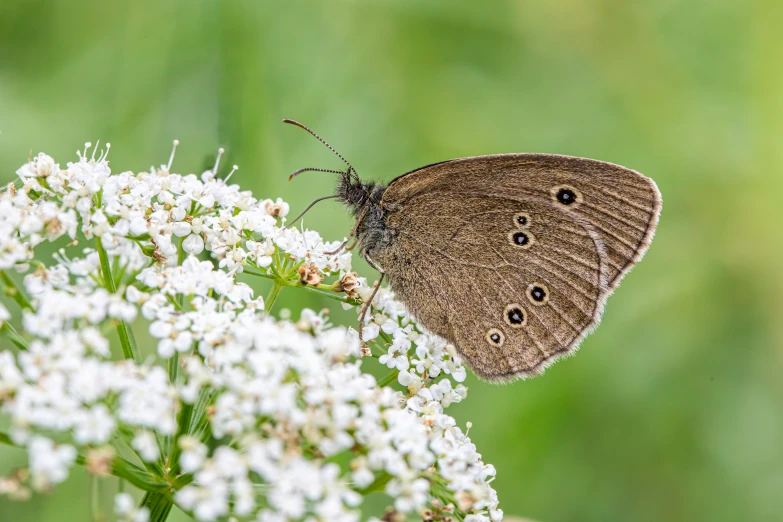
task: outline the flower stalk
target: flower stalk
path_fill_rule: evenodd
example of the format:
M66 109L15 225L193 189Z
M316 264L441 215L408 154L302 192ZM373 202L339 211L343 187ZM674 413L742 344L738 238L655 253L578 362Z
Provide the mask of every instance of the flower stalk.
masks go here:
M149 510L149 522L163 522L167 519L174 504L170 494L166 493L148 491L142 500L140 506Z
M273 285L264 302L265 310L269 315L282 289L285 285L281 281L281 280L275 277Z
M0 329L3 333L7 335L10 341L21 350L28 350L29 347L26 341L14 328L9 322L5 322Z
M112 275L111 267L107 253L103 246L101 239L97 236L95 239L101 267L103 283L108 291L112 294L116 294L117 292L115 281ZM128 326L124 320L118 319L116 328L119 337L124 358L140 362L138 351L135 348L129 332Z
M5 293L17 303L22 310L32 310L32 305L23 292L21 291L13 280L5 270L0 270L0 278L5 288Z
M298 275L294 278L290 274L288 277L276 274L269 274L245 269L243 273L251 276L269 279L276 281L283 287L296 287L312 293L353 306L359 306L362 302L351 298L342 293L336 292L333 286L325 284L313 285L305 285L300 282ZM294 275L296 270L292 270Z

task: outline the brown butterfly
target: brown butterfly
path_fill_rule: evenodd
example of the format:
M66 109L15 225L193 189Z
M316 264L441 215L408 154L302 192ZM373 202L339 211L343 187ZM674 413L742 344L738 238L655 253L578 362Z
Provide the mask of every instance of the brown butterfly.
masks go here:
M652 240L661 208L661 197L655 182L637 172L614 164L589 159L547 154L505 154L456 159L425 166L402 175L387 185L361 181L350 163L312 131L294 120L283 120L307 130L339 156L349 167L344 171L307 168L294 172L317 171L341 174L336 194L322 199L335 198L347 206L357 220L348 239L355 238L362 256L381 274L376 291L384 277L410 312L430 331L448 340L479 377L495 382L537 375L560 357L574 353L582 339L599 323L605 301L626 273L642 258ZM361 325L369 303L365 304L360 321Z

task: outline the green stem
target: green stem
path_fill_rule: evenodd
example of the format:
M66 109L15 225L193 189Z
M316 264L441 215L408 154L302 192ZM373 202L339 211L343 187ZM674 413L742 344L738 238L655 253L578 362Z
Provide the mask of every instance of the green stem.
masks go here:
M16 301L20 308L28 310L32 310L33 308L31 304L22 291L18 287L11 277L4 270L0 270L0 279L5 287L6 288L5 293Z
M458 503L454 497L454 493L447 488L441 481L438 474L432 477L431 484L431 493L445 505L457 505ZM457 508L455 508L451 515L458 521L463 521L466 513Z
M184 251L183 244L185 238L180 238L179 244L178 247L178 266L182 265L184 261L186 256L186 252Z
M269 293L264 302L264 308L268 316L271 312L272 308L280 293L283 287L284 286L280 280L275 279L273 286Z
M161 481L159 478L121 457L115 457L111 465L111 474L124 480L143 490L149 491L160 492L170 491L171 487L169 483ZM0 444L5 444L11 446L18 447L7 434L0 432ZM81 465L85 465L87 459L82 455L78 455L75 463Z
M331 299L350 304L357 307L360 303L357 301L349 298L343 294L335 292L333 288L329 285L317 285L319 286L304 285L296 282L294 285L289 285L306 289L306 290L323 296Z
M203 442L205 442L211 438L211 432L209 418L207 414L207 409L212 401L214 394L206 389L202 389L191 417L187 432Z
M178 257L177 266L182 266L186 256L186 254L183 247L183 243L185 238L180 238L178 249ZM185 299L184 295L181 294L177 296L177 302L179 303L180 309L184 306Z
M91 475L89 479L90 481L90 518L93 522L97 522L103 518L100 508L100 484L97 476Z
M111 267L108 255L103 246L100 237L95 238L101 266L103 281L108 291L112 294L116 294L117 290L114 279L111 272ZM131 340L128 325L124 320L118 320L117 326L117 330L120 340L124 357L137 362L141 362L138 354Z
M119 267L119 268L115 274L115 285L119 287L121 284L125 275L126 269L127 271L128 264L126 264ZM114 259L118 259L120 258L116 258Z
M157 492L147 492L141 502L140 506L147 507L150 511L149 518L149 522L162 522L166 520L174 504L170 494L168 494Z
M357 306L361 304L359 301L349 298L345 295L335 291L331 285L320 284L316 286L304 285L296 281L281 280L281 276L273 274L269 274L252 271L245 269L243 273L251 276L264 278L273 280L280 281L283 286L301 288L310 292L318 294L331 299Z
M190 427L194 406L191 404L182 404L182 408L179 413L178 420L178 431L169 443L168 455L170 456L169 463L171 470L170 476L176 476L179 472L179 461L181 450L179 443L180 437L190 432Z
M242 272L245 274L270 279L275 279L278 277L277 276L260 272L250 271L245 268L246 269Z
M102 271L102 277L104 284L108 291L112 294L116 294L116 287L115 282L111 274L111 267L107 253L100 238L95 238Z
M128 325L124 320L119 320L117 326L118 335L119 335L123 351L124 357L129 360L134 360L138 363L142 362L139 356L136 352L131 341Z
M179 354L176 350L173 355L167 360L169 380L172 385L176 385L177 378L178 374L179 360Z
M26 341L13 327L10 323L6 321L0 328L0 332L2 332L6 334L14 345L15 345L21 350L28 350L29 347Z
M126 460L121 457L116 457L112 463L111 473L115 476L124 479L140 489L148 491L168 491L171 487L169 483L162 481L147 471ZM82 464L81 460L77 459L78 463Z
M169 358L167 362L169 381L172 385L172 386L176 386L177 378L178 374L179 358L179 353L175 351L173 355ZM166 447L166 455L172 455L172 445L173 439L170 435L166 435L164 443Z
M397 381L397 378L399 374L399 370L394 370L377 382L378 386L383 387L387 386Z
M374 493L379 492L383 492L387 483L393 478L389 473L385 472L381 472L374 481L374 482L367 487L359 491L360 494L364 496Z

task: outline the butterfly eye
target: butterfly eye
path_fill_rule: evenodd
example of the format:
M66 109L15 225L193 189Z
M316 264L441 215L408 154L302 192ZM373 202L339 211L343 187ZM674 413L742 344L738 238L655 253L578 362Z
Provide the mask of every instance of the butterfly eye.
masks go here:
M493 328L488 330L485 337L488 343L494 346L498 347L502 346L505 340L504 334L498 329Z
M515 215L513 219L515 225L519 227L526 227L530 222L530 216L526 213L522 212Z
M523 248L528 248L534 243L535 239L533 235L529 232L525 231L519 231L515 232L509 233L509 240L513 246L517 246Z
M549 299L549 291L545 284L539 283L533 283L528 286L527 291L527 295L530 300L533 304L537 306L541 306L547 303Z
M504 319L507 324L513 328L521 328L527 324L527 317L524 310L519 304L509 304L504 311Z
M573 187L565 185L553 187L551 192L554 200L558 203L567 206L575 207L582 203L583 199L581 193Z

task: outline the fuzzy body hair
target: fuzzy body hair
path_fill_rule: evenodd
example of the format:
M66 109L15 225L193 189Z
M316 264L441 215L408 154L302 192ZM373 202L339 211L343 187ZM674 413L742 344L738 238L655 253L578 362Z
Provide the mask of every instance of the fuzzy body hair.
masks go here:
M340 202L346 205L353 217L357 219L356 235L360 253L372 258L391 245L395 236L386 224L386 211L382 205L382 197L388 185L372 181L366 182L353 178L346 174L340 178L337 186L336 193Z

